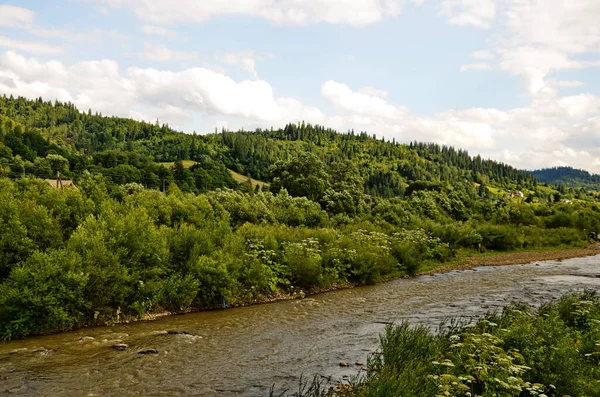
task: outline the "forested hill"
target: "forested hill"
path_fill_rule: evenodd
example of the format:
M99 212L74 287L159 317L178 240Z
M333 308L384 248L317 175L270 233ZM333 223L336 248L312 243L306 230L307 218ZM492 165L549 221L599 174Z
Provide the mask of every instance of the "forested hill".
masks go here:
M250 175L258 179L266 179L270 177L269 166L281 160L288 160L298 152L313 152L327 164L342 160L349 160L356 164L365 182L365 189L367 193L388 197L393 196L402 196L408 182L423 181L449 183L468 180L480 183L493 183L508 189L534 187L535 181L532 176L507 165L490 160L484 160L480 156L472 157L466 151L430 143L422 143L398 144L394 142L379 140L364 133L355 134L351 131L345 134L340 134L333 130L302 123L298 125L288 125L284 129L229 132L209 136L205 138L220 143L228 149L224 158L226 165L241 173Z
M0 172L14 176L26 174L49 178L54 175L53 164L46 160L49 154L62 156L70 166L62 174L75 179L85 170L104 174L108 180L116 184L136 182L151 188L160 188L172 182L177 183L182 190L198 192L238 185L230 176L226 168L260 180L271 181L274 176L271 167L279 162L288 160L304 152L311 152L327 165L347 159L358 168L366 193L386 197L403 196L411 182L420 181L450 185L457 181L470 181L493 185L507 190L533 188L536 180L530 174L498 162L471 156L465 151L435 144L419 143L401 144L380 140L363 132L356 134L352 131L342 134L331 129L302 123L298 125L291 124L282 129L212 133L207 135L187 134L174 130L165 124L141 122L129 119L103 116L92 111L80 112L73 104L2 96L0 100L0 159ZM163 167L156 163L192 160L197 163L189 169Z
M0 340L14 338L134 318L166 310L176 312L245 304L350 284L371 284L390 277L412 275L487 250L499 251L556 247L583 247L590 243L589 232L600 230L599 195L584 190L559 192L536 183L532 174L452 148L431 144L386 142L363 133L344 133L302 123L281 129L214 133L205 135L185 134L162 125L80 112L73 105L0 97ZM73 178L77 189L55 189L41 179L56 176ZM269 183L235 182L230 169Z
M532 171L531 173L539 182L555 185L563 185L572 188L579 188L583 187L590 190L600 191L600 175L596 174L591 174L587 171L579 169L575 169L570 167L553 167Z

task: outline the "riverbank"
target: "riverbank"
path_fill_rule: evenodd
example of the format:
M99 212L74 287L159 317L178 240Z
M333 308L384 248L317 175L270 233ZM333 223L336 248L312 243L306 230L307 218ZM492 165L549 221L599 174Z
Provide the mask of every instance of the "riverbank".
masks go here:
M487 252L483 254L474 255L467 253L460 255L451 262L442 264L428 264L423 271L418 272L415 276L438 274L456 270L468 270L480 266L503 266L525 264L540 261L560 260L579 257L591 256L600 254L600 244L593 244L585 248L566 248L555 250L521 251L517 252ZM228 304L227 309L252 306L291 300L296 300L332 291L356 288L363 285L347 282L338 283L324 287L305 290L298 289L291 293L279 291L275 294L262 296L249 301ZM184 311L174 311L160 310L146 313L140 318L129 315L116 314L111 321L95 323L80 324L75 329L87 328L98 326L108 326L138 322L152 321L171 316L215 310L224 310L219 306L213 307L194 307ZM409 278L404 274L391 274L377 283L384 283L403 278Z
M584 248L566 248L549 250L507 252L489 252L477 255L459 257L449 264L443 264L417 273L414 277L443 273L456 270L468 270L482 266L506 266L524 264L540 261L552 261L591 256L600 255L600 242ZM348 283L330 285L325 288L314 288L308 291L300 290L288 294L280 292L255 299L251 301L228 306L228 308L244 307L298 299L333 291L361 287L362 285ZM170 312L166 311L147 313L140 319L128 318L117 323L128 323L134 321L151 321L168 316L218 309L220 308L193 308L184 312ZM407 278L407 275L392 275L378 282L383 283L402 278Z
M418 275L426 275L446 272L454 270L467 270L481 266L503 266L525 264L541 261L561 260L580 257L592 256L600 254L600 244L596 243L584 248L566 248L555 250L548 250L488 253L480 255L468 256L458 259L449 264L436 267L418 273Z

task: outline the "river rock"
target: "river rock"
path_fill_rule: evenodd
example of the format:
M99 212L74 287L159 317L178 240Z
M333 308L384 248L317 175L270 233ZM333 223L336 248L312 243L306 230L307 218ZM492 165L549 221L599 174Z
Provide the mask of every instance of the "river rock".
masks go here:
M187 335L191 334L187 331L177 330L171 330L167 331L167 334L172 335Z
M5 391L7 393L13 394L24 393L28 391L29 389L28 383L25 381L22 385L18 387L14 387Z
M144 349L146 350L142 350L138 351L138 354L143 355L148 355L159 354L159 351L155 349Z
M124 351L128 349L129 346L128 345L123 343L119 343L119 344L112 345L111 348L114 350L120 351Z

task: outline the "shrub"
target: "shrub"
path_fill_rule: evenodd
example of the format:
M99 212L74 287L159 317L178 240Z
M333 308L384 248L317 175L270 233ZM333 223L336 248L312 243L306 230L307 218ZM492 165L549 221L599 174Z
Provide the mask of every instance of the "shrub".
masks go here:
M479 228L477 231L482 237L482 243L487 249L496 250L509 250L522 247L523 243L522 239L513 228L502 225L487 225Z
M183 277L179 275L174 275L163 281L159 293L158 303L166 309L173 311L183 311L189 309L199 293L200 282L192 276L190 275Z
M407 275L412 276L418 272L423 260L421 253L415 244L405 241L398 241L393 243L391 253L398 263L400 267Z
M84 314L89 305L85 298L85 288L88 281L88 276L82 272L81 258L75 253L63 250L55 250L44 253L36 252L22 265L14 269L9 277L0 287L0 336L5 339L9 339L25 336L32 333L46 333L70 329L83 319Z
M212 307L218 304L221 297L228 298L233 294L231 294L232 282L227 267L222 261L205 256L200 256L192 266L191 275L197 284L198 292L193 303L200 307Z
M286 245L283 256L283 262L286 266L289 272L291 278L295 285L304 288L308 288L322 285L323 279L323 273L321 251L317 240L312 239L308 239L297 243L290 243Z

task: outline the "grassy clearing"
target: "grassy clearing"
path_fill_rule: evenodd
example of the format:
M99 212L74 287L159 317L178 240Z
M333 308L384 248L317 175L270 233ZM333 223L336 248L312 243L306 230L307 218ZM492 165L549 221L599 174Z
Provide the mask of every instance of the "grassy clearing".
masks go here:
M191 168L194 164L195 166L196 162L192 160L184 160L182 161L184 168ZM159 164L164 166L165 167L170 168L174 166L175 162L161 162L157 164Z
M62 183L63 187L75 187L72 180L62 180ZM55 179L45 179L46 182L50 184L50 186L54 187L55 189L57 186L57 180Z
M270 184L265 182L253 179L238 173L232 170L230 170L230 172L234 180L239 183L245 183L249 178L254 188L257 185L259 185L261 189L264 186L270 186Z

